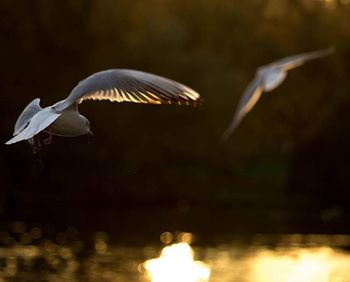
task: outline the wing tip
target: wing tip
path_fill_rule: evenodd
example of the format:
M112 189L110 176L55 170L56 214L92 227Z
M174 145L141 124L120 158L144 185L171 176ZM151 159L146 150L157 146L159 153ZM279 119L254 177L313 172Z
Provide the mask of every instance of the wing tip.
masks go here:
M179 100L177 103L182 106L192 106L196 107L201 105L205 102L204 101L200 96L197 100Z
M336 49L334 45L329 46L328 48L316 51L314 51L315 56L320 58L334 54L336 51Z
M5 145L10 145L15 143L19 141L15 141L13 139L15 138L13 138L11 139L6 142L5 141Z
M189 105L196 106L201 105L204 101L202 97L201 97L199 93L189 88L184 91L183 93L186 98L187 98L185 102L184 101L184 105Z
M330 46L326 49L324 50L326 54L330 54L328 55L335 53L336 51L336 47L333 45Z
M19 135L16 135L5 143L5 145L9 145L22 141L27 140L26 136L20 136L24 134L17 134ZM20 132L22 133L24 131Z
M223 133L221 137L222 141L224 141L224 142L228 141L230 137L231 137L238 125L234 126L236 127L230 128L230 127Z

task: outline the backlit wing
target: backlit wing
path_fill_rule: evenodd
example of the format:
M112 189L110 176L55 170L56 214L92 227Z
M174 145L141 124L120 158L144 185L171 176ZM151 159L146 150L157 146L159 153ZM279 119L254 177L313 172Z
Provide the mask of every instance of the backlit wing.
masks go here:
M72 91L65 101L54 108L58 111L62 111L74 103L80 103L85 100L107 100L115 102L129 102L151 104L178 104L191 105L199 103L200 96L197 92L186 86L175 81L156 75L139 71L123 69L115 69L98 72L81 81Z
M279 68L282 70L287 71L302 65L303 64L307 61L323 57L331 54L335 51L334 47L331 47L326 49L310 52L305 53L297 55L290 56L276 61L270 65L274 67Z
M223 135L223 139L228 139L230 136L240 123L246 114L252 109L259 99L263 91L263 88L261 84L261 78L258 76L256 76L253 81L249 84L247 88L243 94L238 104L238 106L235 114L229 126Z

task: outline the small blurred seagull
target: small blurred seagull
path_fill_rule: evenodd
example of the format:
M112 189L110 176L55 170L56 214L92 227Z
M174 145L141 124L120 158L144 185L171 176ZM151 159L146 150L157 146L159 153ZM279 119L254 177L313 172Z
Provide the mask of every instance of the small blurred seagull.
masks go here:
M234 117L229 126L222 136L224 140L228 139L247 113L252 109L259 99L262 93L271 91L278 87L285 79L288 71L302 65L307 61L323 57L332 54L335 48L331 47L330 48L301 54L292 56L289 56L269 64L259 67L256 72L254 79L248 86L244 92L240 100Z
M189 87L172 80L152 74L134 70L122 69L112 69L95 73L78 83L67 98L51 106L44 108L39 107L40 99L37 98L30 102L17 119L14 129L13 138L5 144L12 144L24 140L28 140L35 154L40 149L41 145L38 134L43 131L48 133L49 137L44 140L45 145L51 143L53 135L72 137L81 135L91 133L89 120L78 112L78 104L85 100L108 100L114 102L129 102L149 104L167 104L194 105L199 102L200 95Z

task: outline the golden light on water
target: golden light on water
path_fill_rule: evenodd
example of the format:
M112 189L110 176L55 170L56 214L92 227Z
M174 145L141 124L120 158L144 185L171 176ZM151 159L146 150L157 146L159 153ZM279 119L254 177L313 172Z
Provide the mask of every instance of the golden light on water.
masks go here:
M326 247L281 247L271 250L261 247L246 250L235 247L225 246L225 248L214 249L205 256L205 261L210 262L210 266L198 261L194 261L193 255L193 251L188 243L184 242L168 246L163 249L159 258L147 260L143 265L146 270L147 278L153 282L170 282L181 281L190 282L209 281L210 274L210 281L239 281L244 278L244 281L253 282L350 282L350 258L349 254L336 248ZM306 239L312 238L312 242L326 243L327 236L308 235ZM348 236L340 235L332 236L333 243L342 243ZM176 238L190 238L191 233L181 233ZM303 236L294 236L286 236L285 240L298 239L303 239ZM162 238L174 238L167 233L163 233L161 237Z
M261 251L258 252L252 262L252 278L256 278L251 281L266 282L328 282L333 281L342 282L346 282L350 281L350 258L348 254L344 254L327 247L323 247L319 248L309 248L305 249L301 248L292 249L285 252L279 252L267 250Z
M337 2L337 0L317 0L318 2L322 2L328 4L336 4ZM339 0L340 5L341 4L345 4L344 5L350 4L350 0Z
M77 230L73 228L68 228L51 235L48 239L45 234L45 228L32 227L16 222L8 232L0 232L0 281L77 281L104 282L127 281L175 282L231 282L235 281L244 282L350 282L350 254L347 250L350 245L350 235L344 234L333 235L311 234L257 234L252 237L250 242L242 242L241 235L234 237L228 242L210 246L201 246L193 250L190 245L194 238L194 234L183 232L174 233L164 232L160 235L160 239L166 246L158 257L159 246L146 245L142 248L138 246L117 245L109 243L110 235L104 232L95 232L92 241L85 243L79 239ZM194 259L199 257L201 261Z
M169 245L163 249L159 258L147 260L144 264L144 268L146 269L148 278L153 282L202 282L209 281L210 269L207 265L199 261L194 261L194 253L190 245L184 242Z

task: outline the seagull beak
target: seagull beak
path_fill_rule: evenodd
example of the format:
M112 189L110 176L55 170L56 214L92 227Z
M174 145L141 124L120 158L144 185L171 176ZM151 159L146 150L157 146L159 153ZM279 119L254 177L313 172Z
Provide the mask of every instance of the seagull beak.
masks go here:
M89 129L88 133L93 136L94 136L94 135L90 129Z

